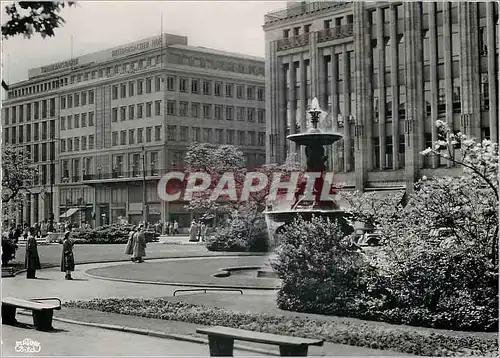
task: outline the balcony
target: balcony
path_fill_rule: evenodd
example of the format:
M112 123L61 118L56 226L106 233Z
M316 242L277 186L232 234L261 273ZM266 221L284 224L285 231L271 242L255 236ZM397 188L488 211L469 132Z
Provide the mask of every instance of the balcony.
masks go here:
M264 16L264 21L266 25L272 23L286 19L302 15L324 10L337 8L338 9L349 7L351 5L351 1L347 2L325 1L303 1L296 5L290 6L284 9L279 10L270 12Z
M323 42L331 40L344 38L353 36L353 24L351 23L349 24L348 24L332 28L325 29L318 32L318 42Z
M294 48L305 46L309 44L309 33L305 33L294 37L292 37L281 39L277 41L277 51L281 51Z

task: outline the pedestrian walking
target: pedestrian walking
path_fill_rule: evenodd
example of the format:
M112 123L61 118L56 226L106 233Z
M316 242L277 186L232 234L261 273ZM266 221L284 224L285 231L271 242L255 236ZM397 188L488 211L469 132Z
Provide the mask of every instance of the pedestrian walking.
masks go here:
M146 244L144 232L144 226L140 225L138 230L134 235L134 242L133 255L136 263L137 262L141 263L145 260L142 258L146 256Z
M179 225L177 221L178 220L175 220L173 226L174 233L173 233L174 235L179 234Z
M195 220L193 220L190 227L189 231L190 237L189 241L192 242L196 242L197 240L198 229L198 225L197 225Z
M173 222L169 222L168 229L168 234L169 236L173 235Z
M129 233L128 241L125 250L125 254L127 255L131 255L131 260L134 261L135 261L135 259L133 255L134 243L134 236L136 232L136 226L133 226L130 232Z
M75 264L73 250L74 243L70 238L70 232L66 230L63 240L63 246L61 262L61 272L66 272L65 279L68 280L74 280L71 276L71 272L75 270Z
M204 243L206 235L207 231L207 225L204 223L202 223L201 228L201 235L200 242L203 241Z
M36 279L36 270L41 268L39 256L37 248L37 242L35 236L35 230L32 226L29 230L27 238L25 260L25 265L27 272L27 279Z

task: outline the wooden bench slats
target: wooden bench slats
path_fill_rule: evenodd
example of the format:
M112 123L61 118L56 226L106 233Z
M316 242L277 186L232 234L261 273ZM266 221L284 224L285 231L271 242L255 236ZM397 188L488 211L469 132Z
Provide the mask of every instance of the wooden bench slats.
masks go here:
M60 309L60 306L58 305L42 303L20 299L8 297L6 298L2 298L2 304L5 304L15 306L21 308L33 310L45 310Z
M238 329L219 326L207 328L198 328L195 332L208 335L214 335L220 337L230 338L238 340L243 340L251 342L273 344L277 345L296 346L308 345L317 346L323 346L323 340L294 337L266 333L256 332Z

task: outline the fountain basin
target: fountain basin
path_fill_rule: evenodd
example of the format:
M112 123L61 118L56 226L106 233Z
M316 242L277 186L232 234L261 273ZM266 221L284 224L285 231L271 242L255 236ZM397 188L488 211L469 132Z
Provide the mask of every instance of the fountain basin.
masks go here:
M330 145L344 137L340 134L334 133L326 133L318 131L309 131L305 133L294 134L287 136L287 140L288 139L294 142L300 146L307 146L312 144L315 145L320 145L324 146L326 145Z

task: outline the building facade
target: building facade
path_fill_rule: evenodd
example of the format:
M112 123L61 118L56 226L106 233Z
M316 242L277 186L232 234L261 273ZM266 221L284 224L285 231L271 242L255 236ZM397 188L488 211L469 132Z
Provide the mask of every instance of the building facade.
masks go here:
M41 172L35 186L26 195L25 205L18 215L18 221L34 222L49 218L52 209L56 221L71 220L77 225L85 221L96 226L117 222L120 217L136 223L143 219L144 182L146 182L146 207L149 222L176 220L185 226L191 221L191 213L186 212L183 202L162 203L157 194L157 182L166 171L182 169L184 156L188 146L195 142L238 145L244 153L249 167L261 165L265 162L265 128L264 59L187 45L187 37L166 34L51 65L29 70L29 80L10 85L8 99L3 102L3 122L4 142L16 146L24 146Z
M421 157L420 152L442 136L435 124L437 120L445 121L454 132L461 132L478 139L488 138L498 143L498 68L499 30L498 3L490 2L304 2L290 2L286 9L270 13L265 16L266 54L266 145L268 162L282 162L288 153L297 150L285 140L287 135L306 128L305 115L312 98L317 97L321 108L332 114L323 124L326 128L343 134L343 139L330 148L329 163L338 181L360 190L373 190L384 187L412 189L414 181L423 175L460 174L460 169L436 158Z

